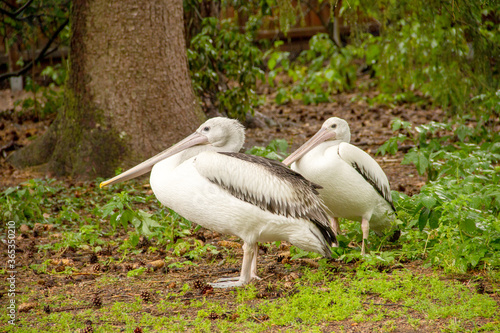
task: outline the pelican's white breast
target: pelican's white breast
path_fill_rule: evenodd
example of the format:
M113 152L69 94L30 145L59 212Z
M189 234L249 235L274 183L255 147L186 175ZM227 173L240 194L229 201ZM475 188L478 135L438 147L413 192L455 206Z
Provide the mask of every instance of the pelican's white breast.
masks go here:
M251 192L261 190L264 197L267 193L271 196L274 191L272 183L268 183L267 189L261 182L266 182L266 175L250 164L231 157L214 152L204 152L187 160L174 168L175 162L168 159L156 164L153 168L150 181L152 189L159 201L185 218L217 232L225 234L233 234L248 242L262 241L261 242L281 240L288 241L306 250L324 253L324 245L314 236L313 231L321 237L321 234L312 222L303 218L294 218L272 213L255 205L237 198L228 191L206 176L214 179L221 178L231 181L234 186L239 186L239 191L247 191ZM248 180L254 178L254 183L250 184ZM219 164L219 169L213 166Z
M330 211L332 216L346 218L352 220L361 221L362 216L377 217L371 220L370 226L373 230L378 231L378 229L385 228L387 223L385 218L379 219L378 216L385 213L390 206L385 200L375 189L352 165L352 164L341 157L343 153L347 155L354 150L358 150L365 154L363 151L356 147L346 143L335 141L328 141L320 144L305 155L290 167L312 181L319 184L324 188L319 190L321 197ZM355 154L360 152L355 151Z

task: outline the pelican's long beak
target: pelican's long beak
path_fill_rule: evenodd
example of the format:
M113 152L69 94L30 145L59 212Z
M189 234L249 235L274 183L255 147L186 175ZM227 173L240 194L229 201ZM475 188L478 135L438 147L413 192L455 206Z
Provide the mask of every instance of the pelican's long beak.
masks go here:
M109 185L128 180L132 179L151 171L154 165L159 162L188 148L196 145L205 144L209 143L208 139L205 135L195 132L178 143L162 152L115 177L105 181L100 184L100 188Z
M303 156L308 152L314 148L321 143L330 139L335 138L336 134L334 131L330 131L326 128L321 128L315 135L285 159L282 163L288 166Z

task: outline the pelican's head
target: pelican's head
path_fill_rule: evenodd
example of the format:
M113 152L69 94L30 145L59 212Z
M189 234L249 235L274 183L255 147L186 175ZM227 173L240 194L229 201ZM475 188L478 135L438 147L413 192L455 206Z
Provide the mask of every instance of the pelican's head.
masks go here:
M336 117L331 117L324 122L319 132L324 131L328 133L328 137L323 141L329 141L338 140L349 143L351 136L350 129L348 123L343 119Z
M193 156L205 149L226 152L238 152L243 145L245 137L243 126L236 120L221 117L217 117L208 120L204 123L192 134L173 146L136 166L115 177L105 181L100 184L101 188L105 186L135 178L150 171L156 163L178 153L185 151L189 148L198 147L198 149L191 149L189 153L183 156L183 160Z
M310 139L284 160L283 163L288 166L303 156L308 152L323 142L330 141L341 141L349 143L351 135L350 130L348 123L344 120L340 118L336 117L331 117L324 122L320 130Z
M234 152L238 152L244 144L245 136L244 127L237 120L221 117L216 117L208 120L195 131L201 136L205 136L207 141L206 143L211 145L219 151Z

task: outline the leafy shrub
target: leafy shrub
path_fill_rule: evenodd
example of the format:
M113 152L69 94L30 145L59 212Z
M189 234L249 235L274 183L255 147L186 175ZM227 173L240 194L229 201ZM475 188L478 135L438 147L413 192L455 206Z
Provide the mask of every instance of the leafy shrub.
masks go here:
M260 21L254 17L247 22L244 33L241 33L238 26L228 19L220 21L215 17L203 18L201 32L192 38L188 51L188 60L193 86L198 95L207 99L221 112L226 114L230 117L244 120L247 113L253 113L252 107L258 104L259 100L255 91L257 80L264 80L264 74L262 68L262 52L254 43L256 31Z
M139 234L143 234L150 237L152 233L151 228L161 227L160 226L157 221L151 218L153 214L140 210L134 210L131 206L132 202L136 202L145 203L145 199L141 196L134 196L132 197L125 192L121 192L112 198L112 200L102 207L102 217L105 218L109 216L111 225L115 231L118 226L122 226L126 231L130 222Z
M11 187L3 192L0 198L0 215L4 221L15 221L17 225L22 224L27 224L32 226L37 222L42 223L46 221L44 214L47 212L49 207L55 204L54 195L61 190L61 186L53 186L54 180L45 181L37 180L30 180L21 186Z
M16 101L16 105L21 105L24 111L32 112L41 117L57 112L62 105L62 90L53 88L62 86L66 76L65 63L43 67L40 63L43 57L25 64L22 54L30 54L33 58L38 51L45 49L39 56L50 54L60 46L69 46L70 33L68 21L70 2L65 0L49 0L39 2L25 1L16 2L16 6L4 5L2 10L0 24L0 35L5 44L7 51L11 49L21 51L16 53L21 55L18 59L15 59L16 65L22 68L25 84L25 90L35 93L32 98ZM49 87L44 87L36 82L34 76L37 71L29 72L30 66L42 68L41 76L50 78L52 82ZM44 45L49 39L53 42L47 50ZM4 73L3 78L9 77L12 73ZM12 13L16 7L22 10Z
M279 84L275 102L282 104L294 99L303 101L305 104L327 102L335 92L351 89L356 78L356 71L363 60L381 93L370 102L390 105L403 101L429 100L447 110L450 115L471 115L483 122L500 114L500 66L496 59L500 58L500 29L498 13L500 9L498 3L460 0L449 3L417 1L408 1L403 3L381 0L375 1L342 2L340 13L351 29L349 44L339 50L326 34L319 34L310 39L310 49L302 52L296 62L289 62L289 53L275 51L267 52L270 83L284 75L293 81L291 89ZM367 16L380 22L378 34L374 35L359 28Z
M274 51L268 52L269 59L268 64L269 71L268 78L270 84L274 85L279 73L285 73L291 78L293 82L290 87L280 84L277 96L275 100L279 104L285 103L292 99L300 100L306 104L328 102L330 101L330 96L341 91L352 89L355 83L357 66L353 61L356 54L356 49L350 46L340 49L335 44L326 34L321 33L312 37L309 43L310 48L301 52L295 62L289 62L289 52ZM276 42L275 47L282 45Z
M26 84L24 88L25 90L33 93L33 97L29 97L24 99L15 101L14 106L21 105L23 111L33 113L43 118L51 114L57 113L63 105L64 99L64 91L63 86L67 76L67 70L64 64L58 64L53 67L48 65L42 72L41 75L50 78L52 82L46 87L39 84L30 77L26 77Z
M250 154L280 161L284 159L287 155L288 144L286 140L281 139L277 139L271 141L267 147L255 146L250 149L246 151L246 154Z
M500 7L496 2L473 1L435 2L419 1L395 2L380 0L376 2L359 1L354 3L343 2L342 12L345 17L357 16L358 10L381 22L379 37L364 33L357 36L362 42L366 64L372 67L380 89L385 93L390 94L406 93L412 91L420 91L439 105L448 110L450 114L472 114L478 119L487 120L490 115L499 114L500 102L499 94L500 84L500 71L498 61L492 60L500 58L500 33L498 13ZM480 102L484 98L488 99L490 104ZM478 103L480 107L470 108Z
M399 218L403 221L408 232L402 238L404 252L409 256L428 258L430 264L438 265L455 272L464 272L468 269L479 267L500 267L500 259L500 169L497 165L500 160L500 139L497 132L485 136L482 127L470 128L464 125L453 126L452 124L433 123L416 127L416 137L408 137L400 133L382 146L380 151L384 153L397 151L397 143L411 138L416 146L405 155L403 163L413 163L420 174L426 173L429 180L422 188L419 194L409 197L403 194L395 193L395 203L398 208ZM398 121L393 122L394 130L405 129L412 133L410 123ZM436 135L439 131L446 131L448 135Z

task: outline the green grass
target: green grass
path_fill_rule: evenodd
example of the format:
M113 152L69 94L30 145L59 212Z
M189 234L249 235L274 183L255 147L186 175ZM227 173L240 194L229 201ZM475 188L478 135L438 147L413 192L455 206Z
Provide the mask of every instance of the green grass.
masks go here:
M303 276L295 282L294 293L283 293L279 299L258 299L255 285L224 292L227 297L222 301L208 297L186 300L185 293L193 290L185 283L180 293L159 291L155 302L144 303L138 298L106 304L101 309L88 309L47 314L40 310L34 310L27 314L19 314L17 325L24 332L52 331L57 332L73 332L84 327L86 320L92 320L95 332L111 332L123 329L130 333L139 326L146 332L172 332L176 331L211 332L216 331L225 332L236 331L263 332L271 330L298 331L313 331L330 330L334 327L342 331L354 325L358 326L376 324L380 332L391 332L404 325L414 329L424 328L444 332L500 332L500 309L496 301L489 294L478 294L473 285L467 285L437 273L417 274L407 269L395 270L391 274L367 270L332 273L325 264L324 269L303 270ZM64 306L83 304L65 297L53 296L52 301ZM108 278L104 282L98 282L99 285L114 282ZM6 326L7 332L15 332L14 327ZM274 288L285 290L279 282ZM218 315L218 319L209 319L214 313ZM27 296L32 296L27 289ZM7 319L2 315L1 320Z

